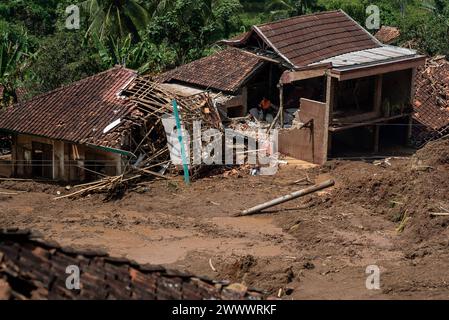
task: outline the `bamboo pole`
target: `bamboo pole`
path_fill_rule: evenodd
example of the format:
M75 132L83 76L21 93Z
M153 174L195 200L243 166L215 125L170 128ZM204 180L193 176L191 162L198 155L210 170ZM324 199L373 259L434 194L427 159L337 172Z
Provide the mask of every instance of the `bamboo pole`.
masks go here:
M270 201L254 207L250 209L243 211L235 216L237 217L251 215L280 204L293 200L324 189L335 185L335 180L329 180L324 182L304 189Z

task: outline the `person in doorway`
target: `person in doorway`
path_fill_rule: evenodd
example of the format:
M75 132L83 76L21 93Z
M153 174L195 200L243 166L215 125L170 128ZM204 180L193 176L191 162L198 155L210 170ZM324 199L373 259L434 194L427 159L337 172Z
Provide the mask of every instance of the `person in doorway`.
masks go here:
M264 97L260 103L259 106L262 111L263 115L263 120L266 121L267 119L267 115L273 111L273 105L270 100L265 97Z

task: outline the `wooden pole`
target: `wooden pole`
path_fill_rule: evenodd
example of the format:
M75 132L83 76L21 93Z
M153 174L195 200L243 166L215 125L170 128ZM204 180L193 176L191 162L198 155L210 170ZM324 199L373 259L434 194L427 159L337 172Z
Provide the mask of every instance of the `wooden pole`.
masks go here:
M282 129L284 126L284 101L283 84L281 83L279 84L280 100L280 107L279 111L280 115L280 123Z
M304 189L299 191L294 192L290 194L273 200L254 207L250 209L243 211L235 216L237 217L250 215L257 213L261 211L283 203L302 197L315 192L335 185L335 180L329 180L324 182Z

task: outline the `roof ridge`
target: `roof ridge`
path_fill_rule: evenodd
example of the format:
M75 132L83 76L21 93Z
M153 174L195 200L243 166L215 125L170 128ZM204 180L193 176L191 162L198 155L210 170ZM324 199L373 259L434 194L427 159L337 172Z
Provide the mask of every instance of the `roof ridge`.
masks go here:
M128 71L135 72L133 73L137 74L137 71L130 69L120 65L116 65L113 67L108 69L87 77L65 85L63 85L55 89L45 92L34 97L26 101L21 102L13 106L16 107L22 106L32 101L34 102L50 95L56 93L72 86L76 86L100 76L101 76L112 71L120 70L122 69Z
M341 9L337 9L337 10L324 11L313 13L308 14L300 15L295 16L274 21L261 24L257 25L253 25L256 27L260 27L268 25L272 25L275 24L280 23L291 20L304 17L308 17L313 16L325 14L340 12L345 12Z

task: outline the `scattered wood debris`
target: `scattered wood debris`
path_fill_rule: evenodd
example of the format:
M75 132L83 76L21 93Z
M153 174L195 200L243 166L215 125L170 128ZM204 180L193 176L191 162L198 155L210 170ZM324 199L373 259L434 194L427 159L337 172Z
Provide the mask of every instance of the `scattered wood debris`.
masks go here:
M74 187L74 189L80 189L72 193L54 198L57 200L101 192L107 193L107 199L119 198L128 190L144 180L148 181L162 179L170 179L166 173L175 172L179 169L172 165L170 157L170 146L164 126L163 119L173 114L172 102L176 99L178 106L183 128L189 132L193 132L195 121L201 121L201 130L216 129L222 131L223 127L218 112L209 94L205 92L187 97L181 97L165 89L161 84L151 81L145 77L140 77L135 80L123 93L136 108L129 117L123 120L127 123L126 129L130 134L130 140L127 148L136 156L127 162L122 176L106 177L94 182ZM193 179L200 173L204 166L200 165L190 165L190 174ZM189 148L193 158L193 148Z

